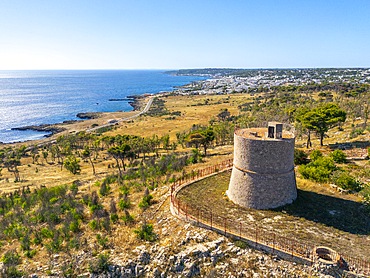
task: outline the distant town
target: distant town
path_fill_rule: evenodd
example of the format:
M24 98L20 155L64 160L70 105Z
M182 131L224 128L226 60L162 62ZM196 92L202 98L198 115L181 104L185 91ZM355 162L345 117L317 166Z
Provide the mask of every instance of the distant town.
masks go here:
M176 93L183 94L212 94L217 93L219 94L245 92L252 92L264 88L264 89L283 85L288 85L297 86L313 84L338 83L345 83L370 84L370 68L329 68L327 69L196 69L172 71L166 73L177 75L198 75L210 77L209 79L192 83L176 90Z

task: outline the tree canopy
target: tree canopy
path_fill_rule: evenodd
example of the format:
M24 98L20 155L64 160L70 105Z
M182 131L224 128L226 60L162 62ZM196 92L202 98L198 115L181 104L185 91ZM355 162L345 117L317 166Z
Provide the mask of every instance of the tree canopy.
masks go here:
M296 120L302 124L302 126L308 130L308 132L313 131L317 132L320 138L320 145L323 146L323 140L326 132L331 128L346 120L346 113L344 110L340 109L338 105L333 103L326 103L318 106L312 109L303 108L297 113ZM310 136L308 136L307 147L310 143Z
M214 131L213 131L212 127L209 127L203 130L196 130L189 134L187 140L187 141L189 145L193 145L198 149L200 145L202 145L204 150L204 154L206 157L207 153L207 150L212 141L214 141L215 137Z

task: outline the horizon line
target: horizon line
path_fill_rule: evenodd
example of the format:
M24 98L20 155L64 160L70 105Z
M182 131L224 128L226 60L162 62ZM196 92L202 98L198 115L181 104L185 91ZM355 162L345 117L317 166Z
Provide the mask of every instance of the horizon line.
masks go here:
M76 69L66 68L60 68L38 69L0 69L0 71L94 71L98 70L107 71L129 71L133 70L144 71L154 70L163 71L167 71L190 70L204 70L208 69L231 70L273 70L296 69L370 69L370 67L364 67L360 66L356 67L352 66L348 67L344 67L339 67L249 67L251 68L245 67L204 67L182 68L124 68L85 68L87 69L81 68Z

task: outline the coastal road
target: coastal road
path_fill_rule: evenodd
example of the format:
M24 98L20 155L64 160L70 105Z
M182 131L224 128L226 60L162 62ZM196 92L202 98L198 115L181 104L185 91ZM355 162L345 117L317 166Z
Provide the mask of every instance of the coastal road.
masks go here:
M117 123L124 121L128 121L133 119L147 112L150 108L152 104L154 97L155 96L150 96L148 102L144 108L143 110L138 113L131 116L120 119L113 122L109 123L99 126L92 128L86 130L86 132L90 132L98 129L115 125Z

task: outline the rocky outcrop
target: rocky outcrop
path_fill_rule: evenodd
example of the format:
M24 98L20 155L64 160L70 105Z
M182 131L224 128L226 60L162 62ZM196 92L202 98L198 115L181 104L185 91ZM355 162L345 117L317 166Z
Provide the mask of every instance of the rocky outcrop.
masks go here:
M65 128L61 127L51 124L43 124L41 125L35 125L20 127L12 128L12 130L19 130L23 131L26 130L30 130L42 132L46 132L51 133L44 136L47 137L49 137L54 134L59 133L66 130Z
M100 117L102 113L100 112L82 112L84 113L79 113L75 116L81 119L96 119Z
M86 270L78 275L82 277L101 278L105 277L120 278L149 277L161 278L168 277L275 277L316 277L323 278L338 277L338 270L322 265L316 265L312 267L289 262L253 249L243 242L230 240L213 232L179 222L176 218L170 215L162 215L154 219L159 240L154 243L147 243L143 242L138 246L126 251L110 249L104 252L110 252L108 269L105 273L91 274ZM66 262L65 258L54 256L49 265L40 266L37 273L30 277L48 277L44 275L51 266L58 271L53 271L53 277L63 277L62 273L58 270ZM73 261L79 262L75 269L86 269L82 266L93 259L93 245L89 246L90 251L80 251Z

